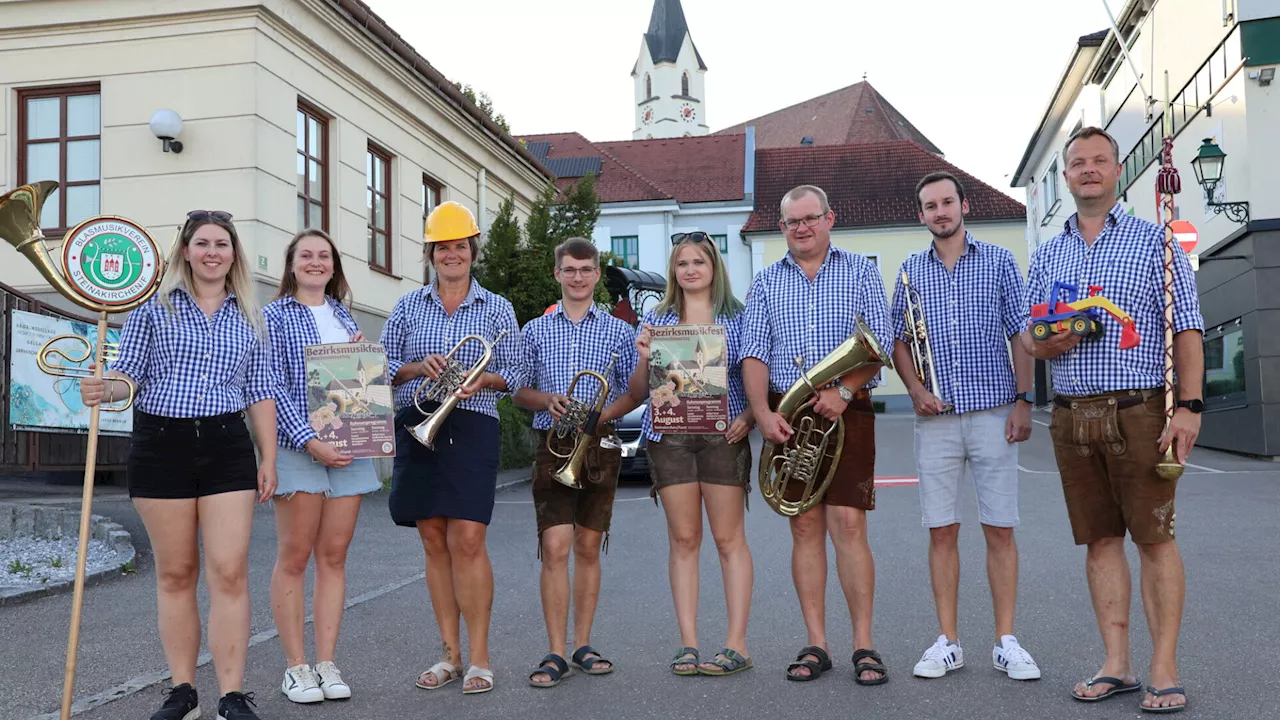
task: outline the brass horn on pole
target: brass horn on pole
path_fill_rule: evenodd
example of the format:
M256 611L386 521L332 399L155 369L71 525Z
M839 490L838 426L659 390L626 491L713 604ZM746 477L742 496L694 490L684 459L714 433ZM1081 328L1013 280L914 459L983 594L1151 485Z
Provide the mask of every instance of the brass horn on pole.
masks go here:
M47 198L58 189L58 182L41 181L14 189L0 197L0 237L33 263L48 283L70 302L97 314L97 338L92 352L95 370L75 372L52 357L80 363L89 357L90 340L81 336L61 336L45 343L36 357L42 371L56 370L53 375L77 378L102 378L104 361L108 358L106 336L109 314L130 311L148 300L159 286L162 262L155 242L142 226L122 217L100 216L85 220L67 232L60 245L61 266L50 257L40 225L41 212ZM124 408L104 408L99 404L90 408L72 611L59 719L70 720L85 581L86 560L98 445L100 413L104 409L120 411L132 405L133 388L131 383L129 398ZM84 343L84 355L70 355L53 344L70 337Z

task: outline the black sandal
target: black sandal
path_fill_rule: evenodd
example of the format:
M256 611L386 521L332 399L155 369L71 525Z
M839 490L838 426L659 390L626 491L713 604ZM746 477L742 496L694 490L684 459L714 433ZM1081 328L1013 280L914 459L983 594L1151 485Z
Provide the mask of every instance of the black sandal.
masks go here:
M795 661L788 665L786 676L788 680L801 682L814 680L824 672L832 669L833 665L827 652L820 647L814 646L809 646L802 649L797 656ZM801 667L809 669L809 675L797 675L792 672ZM807 656L812 656L818 658L817 662L803 659Z
M882 658L876 651L868 649L860 649L855 651L852 660L855 672L854 679L860 685L869 686L883 684L888 681L887 669L883 664ZM881 677L871 680L862 680L861 674L868 671L880 673ZM866 658L874 661L867 663Z
M529 685L540 688L547 688L554 687L559 684L564 676L568 674L569 670L564 658L551 652L543 659L538 667L529 674ZM548 681L535 681L533 677L539 674L545 674L552 678Z
M601 675L611 673L614 668L613 663L602 657L598 651L588 645L584 645L576 650L572 656L572 665L588 675ZM595 668L596 664L606 663L607 667ZM592 654L596 657L586 657Z
M679 651L673 658L670 664L670 668L674 674L682 676L691 676L700 674L697 669L700 664L699 653L697 648L689 647L683 647ZM692 670L677 670L676 668L681 665L693 665Z

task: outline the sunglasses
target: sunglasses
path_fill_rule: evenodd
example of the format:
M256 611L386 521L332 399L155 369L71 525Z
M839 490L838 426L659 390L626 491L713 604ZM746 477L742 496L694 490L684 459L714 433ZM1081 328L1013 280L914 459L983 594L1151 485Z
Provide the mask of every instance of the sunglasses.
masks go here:
M672 245L675 246L686 240L693 242L703 242L712 243L711 237L707 233L700 231L685 233L676 233L671 236Z
M201 222L210 219L221 222L230 222L233 216L229 212L217 210L194 210L187 213L187 217L188 221Z

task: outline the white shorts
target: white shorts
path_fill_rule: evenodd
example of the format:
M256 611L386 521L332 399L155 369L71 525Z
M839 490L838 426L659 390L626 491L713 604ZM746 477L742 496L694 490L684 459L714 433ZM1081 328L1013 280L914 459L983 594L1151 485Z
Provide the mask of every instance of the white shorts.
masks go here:
M1019 524L1018 507L1018 444L1006 441L1006 422L1013 408L1013 403L989 409L955 415L915 416L915 451L923 525L927 528L945 527L959 522L956 510L959 485L968 468L976 490L980 523L995 527L1015 527Z
M329 468L315 461L307 451L296 451L281 447L277 452L277 469L278 485L275 496L286 496L297 492L323 494L331 498L368 494L382 488L371 459L355 459L345 467Z

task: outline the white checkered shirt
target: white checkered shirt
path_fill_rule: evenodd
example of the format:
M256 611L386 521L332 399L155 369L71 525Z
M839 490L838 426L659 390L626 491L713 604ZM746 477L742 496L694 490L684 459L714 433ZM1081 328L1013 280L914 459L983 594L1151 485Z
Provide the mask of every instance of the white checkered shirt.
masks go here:
M434 283L406 294L398 300L384 326L380 340L387 354L389 376L393 378L403 365L421 361L431 354L447 355L461 339L469 335L478 335L490 344L502 329L508 332L495 347L487 370L503 377L507 385L507 393L514 393L522 381L521 353L521 337L512 306L508 300L485 289L472 277L467 296L451 316L445 312ZM501 392L485 389L459 403L457 407L498 418L497 402ZM420 376L395 387L395 401L397 410L412 406L414 393L429 378ZM481 358L482 346L470 340L453 357L467 370Z
M608 379L610 387L605 406L613 403L627 391L629 381L638 361L631 328L627 322L606 313L593 305L579 322L574 323L558 304L553 312L530 320L523 328L523 369L525 374L522 385L552 394L565 394L572 379L579 371L587 370L603 374L614 352L619 356ZM594 378L586 377L578 382L573 398L590 404L600 386ZM541 410L535 413L533 425L535 429L544 430L552 427L553 419L549 411Z
M272 301L263 310L273 351L273 370L276 375L276 396L278 424L278 445L287 449L302 450L307 442L318 437L308 422L305 346L322 343L313 313L292 295ZM350 336L358 333L358 326L345 305L333 298L326 295L325 300Z
M743 336L743 313L732 317L716 316L715 323L725 326L727 360L729 368L728 416L731 421L746 410L748 404L742 378L741 367ZM635 330L636 335L643 331L644 324L655 326L668 326L681 324L678 316L674 309L669 309L662 317L655 317L653 310L647 311L642 320ZM642 422L642 431L647 439L656 442L662 438L662 433L653 432L651 420L650 406L646 404Z
M154 296L128 316L121 333L119 357L110 368L128 376L138 387L135 407L144 413L171 418L207 417L242 411L248 406L274 396L274 382L268 340L257 334L242 314L233 294L229 294L211 317L207 317L185 289L176 289L169 294L174 310L172 316Z
M908 338L905 314L907 303L901 276L906 271L910 283L920 297L940 388L932 388L934 394L955 405L955 414L984 410L1012 402L1016 393L1016 381L1011 360L1009 341L1026 327L1027 321L1022 277L1012 252L1004 248L976 240L966 231L966 248L950 272L937 254L933 244L907 258L897 274L890 315L895 338Z
M1076 214L1067 219L1063 232L1038 248L1031 261L1028 276L1026 307L1045 302L1054 281L1076 284L1079 300L1087 296L1089 285L1102 286L1101 294L1132 316L1142 341L1138 347L1122 351L1117 348L1122 326L1105 311L1096 311L1105 329L1102 338L1081 341L1075 348L1050 361L1055 392L1067 396L1088 396L1117 390L1154 388L1164 386L1163 335L1164 331L1163 292L1164 227L1127 214L1118 203L1109 213L1104 229L1090 247L1079 233ZM1204 330L1193 271L1186 253L1174 248L1174 333L1194 329Z
M810 281L789 253L756 275L748 293L743 322L743 357L752 357L768 364L771 390L783 393L800 378L800 372L793 362L797 356L803 356L805 370L811 368L852 335L856 327L855 316L861 316L887 353L891 353L892 339L887 313L888 305L884 282L876 265L864 256L831 246L814 280ZM879 377L873 377L864 387L873 388L879 385Z

